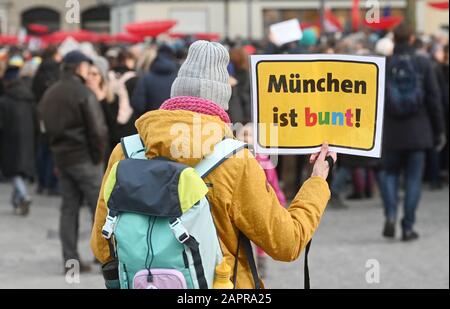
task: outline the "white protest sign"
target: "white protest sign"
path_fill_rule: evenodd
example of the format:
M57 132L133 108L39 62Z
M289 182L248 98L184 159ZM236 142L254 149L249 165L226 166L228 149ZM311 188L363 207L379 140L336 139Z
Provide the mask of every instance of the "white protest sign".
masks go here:
M381 151L385 80L385 57L371 57L321 54L319 55L251 55L252 101L252 114L255 136L255 148L257 153L274 154L305 154L317 152L324 141L328 142L332 151L359 156L380 157Z
M298 19L291 19L289 20L274 24L270 26L270 30L273 42L277 45L280 46L287 43L300 40L302 37L302 33L300 25Z

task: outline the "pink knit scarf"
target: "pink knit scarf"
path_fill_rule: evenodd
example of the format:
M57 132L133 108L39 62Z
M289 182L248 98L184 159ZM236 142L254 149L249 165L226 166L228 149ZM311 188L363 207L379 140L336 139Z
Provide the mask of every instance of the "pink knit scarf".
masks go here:
M178 96L167 100L161 105L160 109L165 110L185 110L194 112L213 116L217 116L226 123L231 123L230 119L227 112L213 102L207 99L188 96Z

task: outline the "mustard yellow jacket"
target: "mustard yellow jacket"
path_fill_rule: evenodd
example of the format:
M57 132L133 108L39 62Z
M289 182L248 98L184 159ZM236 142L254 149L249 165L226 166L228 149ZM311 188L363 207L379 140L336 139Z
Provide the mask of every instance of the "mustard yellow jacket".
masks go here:
M213 218L216 226L225 260L232 270L235 263L238 240L238 232L242 231L250 240L260 247L275 260L290 261L297 259L317 228L330 196L330 192L326 181L319 177L312 177L304 183L288 209L282 208L273 190L266 180L265 173L249 151L245 149L227 160L206 177L205 181L209 186L208 198L211 204ZM214 145L225 137L232 137L233 135L229 127L217 117L199 114L188 111L172 111L159 110L146 113L135 122L138 131L147 148L146 157L151 158L158 156L164 156L194 167L203 157L211 152L211 147L203 147L200 157L191 146L201 141L203 145ZM91 247L96 258L103 263L111 259L107 242L100 234L107 214L107 210L103 196L105 182L114 163L125 158L119 144L111 154L99 196L91 240ZM236 288L255 288L244 250L239 250ZM191 156L183 158L172 158L171 148L175 144L190 147ZM210 127L216 128L213 134Z

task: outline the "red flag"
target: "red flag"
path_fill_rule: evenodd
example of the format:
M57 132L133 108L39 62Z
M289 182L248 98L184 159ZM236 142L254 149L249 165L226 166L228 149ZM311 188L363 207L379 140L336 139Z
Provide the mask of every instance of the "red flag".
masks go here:
M341 32L343 31L343 27L341 23L337 17L333 13L329 8L326 8L325 13L325 28L326 32L337 32L337 31Z
M359 30L360 20L360 14L359 9L360 1L358 0L353 0L352 15L352 28L354 32L357 32Z
M387 16L385 17L381 17L379 21L377 22L372 22L370 23L365 20L364 21L364 25L372 29L377 30L383 30L395 28L397 26L403 21L403 17L401 16Z

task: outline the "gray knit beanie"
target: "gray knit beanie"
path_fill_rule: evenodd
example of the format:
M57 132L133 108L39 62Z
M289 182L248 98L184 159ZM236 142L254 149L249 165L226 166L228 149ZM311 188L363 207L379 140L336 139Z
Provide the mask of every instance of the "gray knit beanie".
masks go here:
M181 67L171 89L171 97L184 96L190 96L202 98L210 100L225 110L228 110L228 105L231 95L231 87L229 84L229 75L227 70L227 66L229 61L229 55L227 50L219 43L200 40L195 42L190 46L186 60Z
M93 65L97 67L103 79L103 80L107 81L108 79L109 66L108 62L106 58L99 56L97 56L93 58L92 57Z

